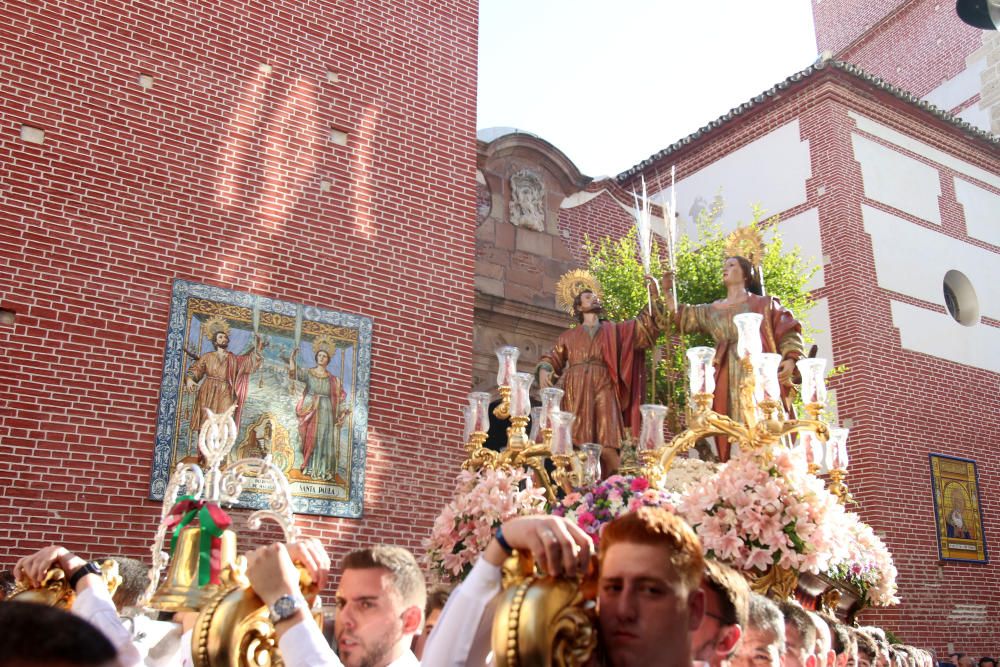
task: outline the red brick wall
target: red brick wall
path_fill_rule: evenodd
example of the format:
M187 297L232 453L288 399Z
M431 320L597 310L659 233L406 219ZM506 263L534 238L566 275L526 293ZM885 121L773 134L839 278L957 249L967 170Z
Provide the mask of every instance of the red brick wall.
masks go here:
M146 557L160 506L146 499L171 283L177 277L373 317L373 357L364 519L301 517L309 533L322 537L335 554L379 539L419 550L461 460L456 406L468 388L471 347L475 161L476 1L208 3L190 0L137 3L114 0L86 3L54 1L7 2L0 10L0 69L4 70L0 115L0 307L17 312L17 323L0 329L0 569L45 544L60 541L86 554L121 552ZM18 137L22 123L45 130L44 145L26 143ZM328 140L331 127L349 134L346 147ZM155 77L151 90L136 84L140 73Z
M854 0L812 0L814 24L819 52L830 51L836 54L853 42L867 30L881 21L890 14L915 0L874 0L870 2L858 2Z
M676 165L678 181L797 117L802 138L809 141L813 176L806 182L807 203L779 214L785 219L807 208L818 207L825 264L825 285L815 296L828 298L837 362L849 366L849 373L834 381L839 416L851 421L849 482L863 516L885 539L896 559L902 604L887 611L864 611L861 622L884 625L906 642L944 652L951 641L958 650L978 655L995 653L1000 642L1000 629L994 621L1000 611L1000 568L992 563L986 565L938 561L928 455L932 452L977 460L988 550L997 553L995 517L1000 515L1000 451L983 435L1000 432L1000 375L903 349L890 313L890 299L914 301L878 287L870 238L864 230L861 204L887 209L885 205L865 199L860 167L854 159L850 135L856 129L847 111L855 111L996 174L998 150L932 118L892 96L876 92L839 71L827 70L813 77L809 84L761 106L646 169L645 176L654 192L669 183L669 165ZM964 222L951 185L954 173L935 164L941 171L942 233L1000 254L1000 250L965 235ZM959 605L982 606L986 624L971 624L954 617ZM886 210L923 226L939 229L896 210ZM944 313L942 305L917 302L922 306ZM996 321L985 321L978 326L998 326Z
M619 238L628 233L635 223L635 218L617 202L624 202L628 206L633 206L630 192L626 193L614 181L606 180L590 185L587 190L601 192L585 203L575 207L562 209L559 216L559 224L561 232L568 235L566 239L574 258L581 268L586 268L588 258L584 247L586 238L597 245L603 237Z
M921 98L944 82L966 69L966 57L982 45L982 31L962 23L955 11L955 3L936 0L919 0L859 3L848 0L825 0L818 4L814 1L814 19L820 51L830 49L837 59L854 63L867 71ZM874 28L867 32L865 25Z
M848 143L834 166L847 184L836 199L837 217L821 214L824 250L831 258L825 272L835 346L852 371L837 383L839 412L853 420L854 461L851 483L864 517L884 536L895 556L903 605L889 610L866 613L865 618L893 629L904 641L944 653L951 641L957 650L978 655L994 653L1000 641L1000 630L993 619L1000 607L1000 591L995 584L1000 572L994 562L987 565L938 561L928 453L937 453L977 460L988 551L996 545L991 519L1000 511L1000 451L981 442L979 434L995 432L1000 428L996 389L1000 383L997 374L902 349L898 330L892 324L890 300L903 300L944 314L941 304L918 302L877 286L871 243L864 231L860 213L861 204L880 208L919 225L986 249L998 250L965 235L964 221L952 187L954 172L937 164L942 184L940 228L864 197L859 165L852 159ZM928 126L900 104L879 104L866 100L849 104L863 114L996 173L996 152L973 146L955 133ZM964 622L956 616L962 605L981 606L985 612L983 625ZM854 123L840 113L837 131L848 142ZM977 326L996 326L996 322L984 321Z
M931 0L919 0L908 5L895 16L842 54L838 58L857 64L867 72L880 77L916 95L921 97L966 69L966 57L982 45L982 31L967 25L960 20L954 9L954 3Z

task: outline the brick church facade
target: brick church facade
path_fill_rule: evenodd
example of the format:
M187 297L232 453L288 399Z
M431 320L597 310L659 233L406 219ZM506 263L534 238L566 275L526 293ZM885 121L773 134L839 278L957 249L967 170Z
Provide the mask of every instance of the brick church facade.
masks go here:
M469 224L475 193L476 3L318 2L52 2L8 2L0 10L4 80L0 106L0 303L7 323L0 325L0 566L58 539L84 554L121 553L146 559L161 509L148 495L171 284L179 279L365 316L374 322L363 521L300 515L302 529L330 544L335 558L376 538L420 550L441 497L450 493L460 458L458 405L468 390L472 329L472 232Z
M633 225L632 194L643 177L655 197L669 197L671 167L675 167L680 230L690 232L700 209L722 203L721 225L728 230L749 219L755 203L780 219L778 228L786 245L797 245L822 267L811 287L819 305L809 314L821 355L850 370L832 383L840 423L851 428L849 483L863 516L887 542L896 559L902 604L891 609L865 611L860 622L885 625L905 642L934 649L940 657L952 650L983 656L1000 646L997 565L939 559L929 453L976 461L987 550L995 550L994 519L1000 509L1000 452L990 437L999 432L1000 348L1000 152L993 104L998 40L962 24L949 5L929 2L824 2L814 2L818 43L824 58L616 177L595 181L580 176L558 148L535 136L492 130L479 133L480 203L477 233L474 386L489 390L495 365L491 352L497 344L519 344L527 370L569 321L555 306L552 287L561 270L586 264L583 238L620 237ZM545 207L545 224L537 231L513 224L514 175L534 172ZM945 300L946 287L956 298L954 317Z

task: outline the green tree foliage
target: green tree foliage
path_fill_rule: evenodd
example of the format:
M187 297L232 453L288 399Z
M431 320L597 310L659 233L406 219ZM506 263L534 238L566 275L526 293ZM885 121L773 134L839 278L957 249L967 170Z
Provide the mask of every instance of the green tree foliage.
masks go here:
M725 297L726 291L721 279L727 236L716 221L721 209L704 209L696 221L697 237L685 236L677 240L675 285L679 304L709 303ZM643 269L637 253L635 228L619 240L606 237L594 244L588 237L585 241L589 269L602 285L605 314L610 320L619 321L635 316L649 302L643 279ZM764 286L767 294L778 297L802 322L805 338L809 343L815 330L809 327L806 315L815 304L806 287L818 268L811 259L802 258L798 246L786 251L780 235L775 228L776 216L764 221L762 210L754 206L750 226L761 228L768 239L763 260ZM665 353L656 370L656 400L673 406L676 415L685 399L684 373L685 365L684 350L694 345L714 345L709 337L702 335L670 336L672 344L667 346L667 336L660 340ZM651 274L659 280L668 266L662 247L654 239L651 262ZM647 389L647 400L652 399L652 390Z

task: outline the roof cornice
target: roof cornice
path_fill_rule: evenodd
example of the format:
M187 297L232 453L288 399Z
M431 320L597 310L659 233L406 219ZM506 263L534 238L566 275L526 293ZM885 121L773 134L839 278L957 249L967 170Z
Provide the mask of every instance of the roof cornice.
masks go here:
M868 74L854 64L833 60L821 60L787 78L697 130L616 176L615 180L621 184L668 156L714 132L738 118L758 109L787 90L805 85L829 67L841 71L874 88L888 93L899 99L920 109L975 138L995 146L1000 145L1000 137L985 131L878 77Z

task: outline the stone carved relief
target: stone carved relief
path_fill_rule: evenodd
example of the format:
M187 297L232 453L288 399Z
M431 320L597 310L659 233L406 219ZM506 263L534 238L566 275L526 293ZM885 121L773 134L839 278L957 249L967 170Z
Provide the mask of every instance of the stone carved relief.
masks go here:
M486 221L490 214L492 207L492 193L482 171L477 170L477 199L476 203L477 209L477 224L481 224Z
M512 175L510 179L511 195L509 206L510 215L509 220L511 224L542 232L545 226L545 196L543 183L540 175L533 171L525 169Z

